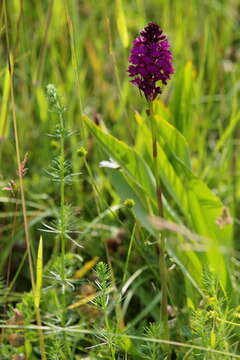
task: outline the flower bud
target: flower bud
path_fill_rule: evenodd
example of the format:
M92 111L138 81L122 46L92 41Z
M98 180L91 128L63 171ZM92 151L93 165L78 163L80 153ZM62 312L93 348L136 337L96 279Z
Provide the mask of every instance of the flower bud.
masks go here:
M88 152L84 147L80 147L77 151L77 155L80 157L85 157L86 156Z
M135 205L135 201L132 199L126 199L124 202L124 206L130 209L134 207Z

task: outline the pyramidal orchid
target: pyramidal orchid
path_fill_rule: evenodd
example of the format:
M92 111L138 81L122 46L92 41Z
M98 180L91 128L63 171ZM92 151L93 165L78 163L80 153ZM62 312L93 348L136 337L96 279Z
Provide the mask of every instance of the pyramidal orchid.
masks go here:
M158 153L157 132L158 134L157 123L154 114L154 108L153 104L155 99L161 93L163 85L166 85L171 76L174 72L172 61L172 56L167 39L163 32L157 24L150 22L140 33L140 35L133 41L133 45L129 59L130 64L127 71L132 79L131 82L139 88L144 94L149 106L147 113L151 125L152 141L152 149L153 169L156 186L156 197L158 208L158 215L164 218L164 211L162 197L161 183L158 165ZM159 251L160 274L161 288L161 320L163 324L164 333L163 335L165 339L169 340L168 313L168 299L167 268L165 258L165 237L163 232L157 236Z
M133 41L133 45L129 59L130 64L127 71L132 78L131 82L139 88L144 94L147 100L150 101L154 100L161 91L161 87L167 83L174 71L172 63L172 55L169 49L169 44L167 39L163 32L157 24L150 22L140 33L140 35Z

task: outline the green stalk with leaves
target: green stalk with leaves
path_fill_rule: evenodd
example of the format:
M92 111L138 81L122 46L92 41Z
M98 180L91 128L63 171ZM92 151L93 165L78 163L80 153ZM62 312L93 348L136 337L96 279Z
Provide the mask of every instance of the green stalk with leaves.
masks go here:
M47 93L50 104L57 114L59 118L59 124L57 130L56 136L59 140L60 146L60 153L58 158L55 162L56 166L54 169L58 171L53 175L59 181L60 185L60 206L59 229L59 234L61 253L61 270L62 284L64 284L65 278L65 246L66 238L65 209L65 173L66 169L65 158L65 131L63 114L65 110L60 101L57 91L53 85L49 84L47 87ZM65 288L63 285L62 290L63 297L62 298L63 304L65 304ZM65 323L64 316L63 312L63 318L62 322Z
M63 328L66 326L66 310L67 306L66 299L66 291L67 281L65 271L65 262L66 240L71 238L69 234L71 233L72 212L70 206L65 203L65 188L66 184L72 183L72 177L78 174L71 174L71 164L65 158L65 139L75 133L67 130L64 123L64 119L63 115L65 111L65 107L62 105L60 97L54 85L50 84L47 87L47 94L51 110L56 113L59 119L59 122L56 128L56 132L53 136L59 141L59 146L60 152L58 157L54 159L52 165L47 173L51 176L53 180L59 184L60 194L59 217L56 223L56 227L52 229L57 235L60 245L60 252L61 264L60 268L61 286L61 309L62 307L61 316L61 324ZM71 353L68 341L66 337L66 333L64 332L64 339L68 355L68 357Z
M96 304L101 311L103 312L104 318L104 322L106 333L106 338L111 354L111 359L114 360L117 358L115 356L116 352L115 345L113 341L114 339L112 335L113 331L113 329L109 320L108 312L109 298L109 292L111 285L111 272L108 267L108 265L102 262L99 262L96 267L96 274L97 276L96 285L99 290L99 294L96 299Z

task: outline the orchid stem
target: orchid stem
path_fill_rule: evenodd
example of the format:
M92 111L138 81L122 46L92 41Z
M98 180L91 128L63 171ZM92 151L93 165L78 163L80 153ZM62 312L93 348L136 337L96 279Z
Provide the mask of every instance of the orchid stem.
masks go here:
M161 315L161 319L163 323L164 333L164 338L169 339L168 315L167 308L167 298L168 294L167 283L167 268L165 258L165 242L164 233L162 232L158 238L159 254L160 277L161 283L161 310L160 308ZM153 167L156 184L156 193L158 208L158 213L160 217L164 218L164 210L163 206L161 186L159 173L158 168L158 158L157 135L157 131L154 119L153 102L149 100L149 116L151 124L152 142L152 147Z

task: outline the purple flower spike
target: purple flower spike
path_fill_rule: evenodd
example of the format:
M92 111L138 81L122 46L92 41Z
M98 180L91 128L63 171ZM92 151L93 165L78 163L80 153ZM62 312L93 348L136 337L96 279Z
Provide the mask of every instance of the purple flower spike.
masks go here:
M131 55L129 59L130 64L127 70L132 78L131 82L144 92L145 97L149 101L153 101L161 92L161 88L155 85L157 81L161 80L162 84L166 85L171 75L174 71L172 63L172 55L169 49L169 44L167 39L158 25L152 22L151 22L140 32L140 36L133 41L133 46L131 50Z

